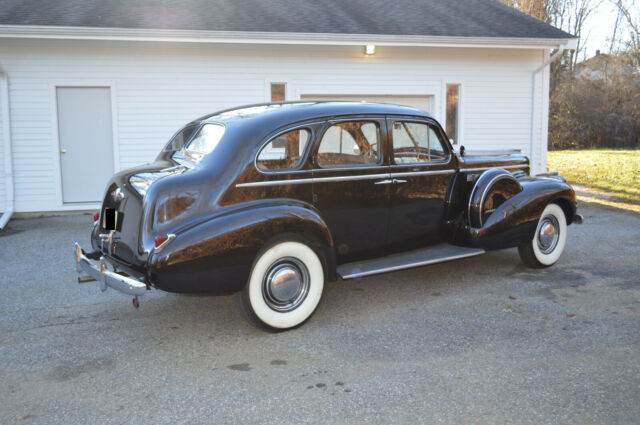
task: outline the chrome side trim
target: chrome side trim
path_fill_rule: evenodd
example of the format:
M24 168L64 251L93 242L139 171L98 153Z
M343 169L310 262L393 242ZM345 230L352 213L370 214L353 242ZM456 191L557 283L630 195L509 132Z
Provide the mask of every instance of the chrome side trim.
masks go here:
M349 274L341 277L345 280L350 279L367 276L417 267L433 264L480 255L485 253L485 251L479 248L477 251L445 257L443 257L410 263L400 265L396 266L361 272Z
M442 175L455 174L457 170L432 170L430 171L407 172L391 172L391 177L408 177L426 175Z
M426 175L442 175L455 174L457 170L435 170L431 171L407 172L377 174L369 174L353 176L316 177L301 179L279 180L257 182L240 183L234 186L238 188L245 187L257 187L281 185L288 185L313 183L362 180L377 179L389 179L395 177L408 177Z
M348 167L337 166L333 168L329 167L325 168L317 168L307 171L318 172L332 172L343 171L366 170L370 170L379 169L382 167L378 164L373 165L356 165Z
M460 172L469 172L484 171L488 170L492 168L513 169L518 169L529 168L529 164L518 164L520 165L516 165L498 166L492 167L470 168L460 168Z
M503 156L518 155L522 153L521 149L489 150L466 150L465 148L463 157L490 156Z
M246 187L259 187L281 185L303 184L327 182L350 181L364 180L381 179L386 179L390 178L390 174L386 173L384 174L373 174L349 176L318 177L303 179L280 180L257 182L240 183L235 185L237 188Z

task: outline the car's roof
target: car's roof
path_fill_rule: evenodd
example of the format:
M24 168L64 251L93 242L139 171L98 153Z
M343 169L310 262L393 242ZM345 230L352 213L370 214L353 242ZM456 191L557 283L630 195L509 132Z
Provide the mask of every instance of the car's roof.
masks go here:
M301 101L297 102L269 103L249 105L221 111L202 117L196 121L232 123L240 120L248 124L256 124L269 123L269 127L279 127L291 123L315 119L354 115L372 114L381 115L406 115L432 118L429 114L424 111L410 107L398 105L379 103L347 101Z

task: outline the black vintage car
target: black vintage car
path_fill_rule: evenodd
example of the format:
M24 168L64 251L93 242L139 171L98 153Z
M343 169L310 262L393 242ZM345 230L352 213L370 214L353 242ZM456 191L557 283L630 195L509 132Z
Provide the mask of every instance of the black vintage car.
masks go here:
M583 220L576 212L575 192L560 176L550 174L530 177L528 159L517 152L455 152L440 125L429 114L407 107L359 102L296 102L248 106L224 111L192 121L176 133L153 163L120 172L108 183L101 211L95 215L91 252L86 252L76 243L75 252L80 281L98 280L103 290L109 286L132 296L135 307L139 296L152 288L181 293L238 293L242 310L252 322L274 329L294 328L310 317L318 305L326 281L355 278L478 255L490 250L517 247L525 265L544 268L555 263L563 252L569 224Z

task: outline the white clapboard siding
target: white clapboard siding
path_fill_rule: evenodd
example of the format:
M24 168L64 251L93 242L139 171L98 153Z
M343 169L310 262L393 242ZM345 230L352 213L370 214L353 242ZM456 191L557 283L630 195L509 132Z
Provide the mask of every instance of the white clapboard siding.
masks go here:
M521 149L529 155L532 129L535 137L534 169L543 169L546 150L546 117L547 104L543 101L547 75L539 74L535 93L532 88L533 72L544 60L543 50L495 49L407 48L377 47L375 56L364 56L362 46L277 46L182 44L46 40L4 40L0 45L0 59L9 76L15 182L16 211L42 211L74 208L61 204L55 113L55 85L110 86L113 92L115 119L116 167L121 169L152 160L173 132L190 120L223 108L269 100L269 82L285 82L288 101L315 94L356 95L429 95L435 99L433 113L442 122L443 116L445 83L461 83L461 143L470 148Z

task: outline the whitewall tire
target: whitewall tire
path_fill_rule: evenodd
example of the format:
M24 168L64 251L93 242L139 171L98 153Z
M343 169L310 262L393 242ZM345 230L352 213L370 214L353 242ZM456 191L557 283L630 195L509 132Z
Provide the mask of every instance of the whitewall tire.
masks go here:
M324 285L324 272L322 263L315 251L305 244L297 241L284 241L272 245L260 252L254 264L248 281L243 291L240 295L240 305L242 310L251 322L278 330L290 329L303 323L313 314L322 296Z
M562 208L556 204L549 204L542 213L532 240L518 248L520 256L523 261L527 266L535 268L542 268L550 266L557 262L564 250L566 244L567 232L567 223L565 214Z

